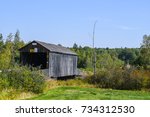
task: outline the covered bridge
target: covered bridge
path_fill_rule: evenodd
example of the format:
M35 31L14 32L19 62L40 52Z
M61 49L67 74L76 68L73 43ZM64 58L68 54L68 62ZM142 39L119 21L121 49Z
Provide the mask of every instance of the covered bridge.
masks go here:
M22 65L27 65L35 67L39 67L41 69L50 77L58 77L73 76L77 75L77 54L73 52L67 48L64 48L66 47L56 45L43 42L37 41L32 41L32 42L23 47L19 49L20 53L20 61Z

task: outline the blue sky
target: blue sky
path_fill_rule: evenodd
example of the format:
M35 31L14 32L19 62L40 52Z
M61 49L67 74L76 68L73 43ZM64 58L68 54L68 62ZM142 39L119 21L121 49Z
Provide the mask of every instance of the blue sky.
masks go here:
M70 47L75 43L79 45L86 46L92 46L92 33L94 22L97 20L95 35L95 47L107 47L111 48L120 47L140 47L140 43L142 42L142 38L144 34L150 34L150 0L0 0L0 32L6 37L10 33L15 33L17 29L19 29L22 39L26 42L34 40L39 40L55 44L61 44L65 46Z

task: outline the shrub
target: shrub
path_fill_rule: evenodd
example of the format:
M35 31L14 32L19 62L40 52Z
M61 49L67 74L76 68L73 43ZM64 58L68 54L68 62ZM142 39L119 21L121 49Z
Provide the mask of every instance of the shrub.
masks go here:
M144 84L144 88L150 89L150 70L148 71L149 70L143 72L144 81L143 86Z
M97 87L106 88L110 88L110 83L111 85L110 80L110 75L111 75L108 71L104 70L100 70L99 73L98 71L95 77L93 75L91 78L91 83L94 83Z
M124 71L123 78L124 80L122 85L122 89L133 90L140 90L143 86L143 79L142 74L139 73L139 75L137 70L131 70L133 69L129 70L128 69Z
M8 81L5 79L0 78L0 91L2 91L2 90L7 88L9 85Z
M112 73L111 80L111 88L114 89L122 89L122 86L124 81L123 74L123 70L121 69L114 69L116 70L111 70L111 75Z
M31 91L35 93L39 93L43 92L45 84L45 80L43 75L40 73L36 71L34 71L30 74L30 78L33 80L30 81L30 84L28 84L29 82L26 82L27 86L28 85L27 88L28 91Z
M7 88L9 85L9 83L7 79L6 80L6 75L1 72L0 75L0 91L2 91L2 90Z
M123 69L115 68L117 69L113 69L109 70L105 69L97 71L96 77L92 76L89 80L89 82L96 85L97 87L102 88L108 88L124 90L141 90L139 89L143 88L143 84L144 78L142 74L142 73L137 70L132 68L130 69Z
M3 73L3 77L5 74L5 80L7 81L7 85L9 85L6 87L11 87L16 89L26 91L30 91L35 93L39 93L43 92L45 84L44 76L41 72L36 69L33 69L32 71L28 68L27 67L23 67L15 66L14 68L10 70L5 70ZM3 89L5 88L3 85Z

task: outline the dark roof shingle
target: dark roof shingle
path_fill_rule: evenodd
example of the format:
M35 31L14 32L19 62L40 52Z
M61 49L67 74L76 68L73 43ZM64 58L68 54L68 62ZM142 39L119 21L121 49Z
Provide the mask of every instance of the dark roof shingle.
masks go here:
M47 49L52 52L64 53L65 54L78 55L76 53L65 47L57 45L47 43L39 41L34 41L32 42L36 42L41 45Z

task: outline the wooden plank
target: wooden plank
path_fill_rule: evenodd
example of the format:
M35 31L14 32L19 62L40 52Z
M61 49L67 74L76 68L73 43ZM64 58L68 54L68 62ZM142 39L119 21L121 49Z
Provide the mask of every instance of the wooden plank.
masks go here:
M67 55L55 53L50 53L50 55L49 59L50 57L49 61L50 59L49 63L50 73L53 77L57 77L68 76L76 75L77 69L77 56Z

